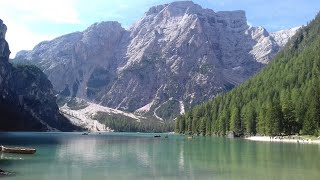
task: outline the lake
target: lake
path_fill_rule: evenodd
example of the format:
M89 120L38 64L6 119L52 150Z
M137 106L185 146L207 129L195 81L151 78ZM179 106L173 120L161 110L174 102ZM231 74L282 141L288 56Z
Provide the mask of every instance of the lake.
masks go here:
M3 177L1 179L48 180L67 179L72 180L119 179L164 179L219 179L298 179L320 179L320 145L315 144L276 143L260 142L254 142L242 139L234 139L211 137L196 137L190 140L183 136L177 135L169 135L169 138L164 138L165 134L161 134L162 138L153 138L154 134L134 133L96 133L85 136L80 133L32 133L28 132L14 133L1 133L0 134L0 144L11 146L22 146L33 147L37 149L37 153L33 155L21 155L0 153L0 169L14 172L13 176Z

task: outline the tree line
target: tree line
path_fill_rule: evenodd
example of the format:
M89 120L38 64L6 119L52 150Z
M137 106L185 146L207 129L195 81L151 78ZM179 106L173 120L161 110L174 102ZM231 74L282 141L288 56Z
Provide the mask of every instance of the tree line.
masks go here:
M161 122L157 120L150 120L152 119L146 120L148 119L138 121L135 119L119 115L110 115L106 113L100 112L94 116L94 119L98 120L99 122L104 124L112 129L117 132L142 132L153 133L172 132L174 129L174 123L172 122Z
M225 135L232 132L238 135L267 135L296 134L319 135L320 131L320 27L320 17L318 13L316 18L306 26L300 29L281 52L273 59L273 61L254 77L227 93L219 96L213 100L202 104L195 107L184 115L177 118L175 126L175 131L179 133L188 134L215 135Z

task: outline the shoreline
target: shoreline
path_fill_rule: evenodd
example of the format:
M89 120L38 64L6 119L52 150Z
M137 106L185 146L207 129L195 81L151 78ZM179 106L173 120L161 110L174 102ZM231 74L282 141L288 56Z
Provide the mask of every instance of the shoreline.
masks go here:
M284 138L277 136L278 137L264 136L251 136L244 138L244 139L252 141L269 142L276 142L293 143L311 144L320 144L320 139L316 140L308 139L304 138L300 138L297 136L293 136L293 138L283 137Z

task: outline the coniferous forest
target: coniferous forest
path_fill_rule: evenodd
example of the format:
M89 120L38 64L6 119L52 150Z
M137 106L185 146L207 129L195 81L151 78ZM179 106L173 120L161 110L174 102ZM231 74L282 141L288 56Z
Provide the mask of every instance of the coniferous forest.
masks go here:
M213 135L225 135L232 132L238 135L286 135L295 134L316 135L320 135L320 14L318 14L315 19L299 30L282 51L260 72L252 78L228 93L218 96L213 100L197 106L184 115L177 118L176 122L175 131L179 133L190 134Z

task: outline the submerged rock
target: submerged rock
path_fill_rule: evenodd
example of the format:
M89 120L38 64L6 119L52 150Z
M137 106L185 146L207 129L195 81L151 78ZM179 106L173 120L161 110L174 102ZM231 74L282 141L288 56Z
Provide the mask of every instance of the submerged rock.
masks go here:
M15 173L4 171L0 169L0 177L3 176L9 176L14 174Z

